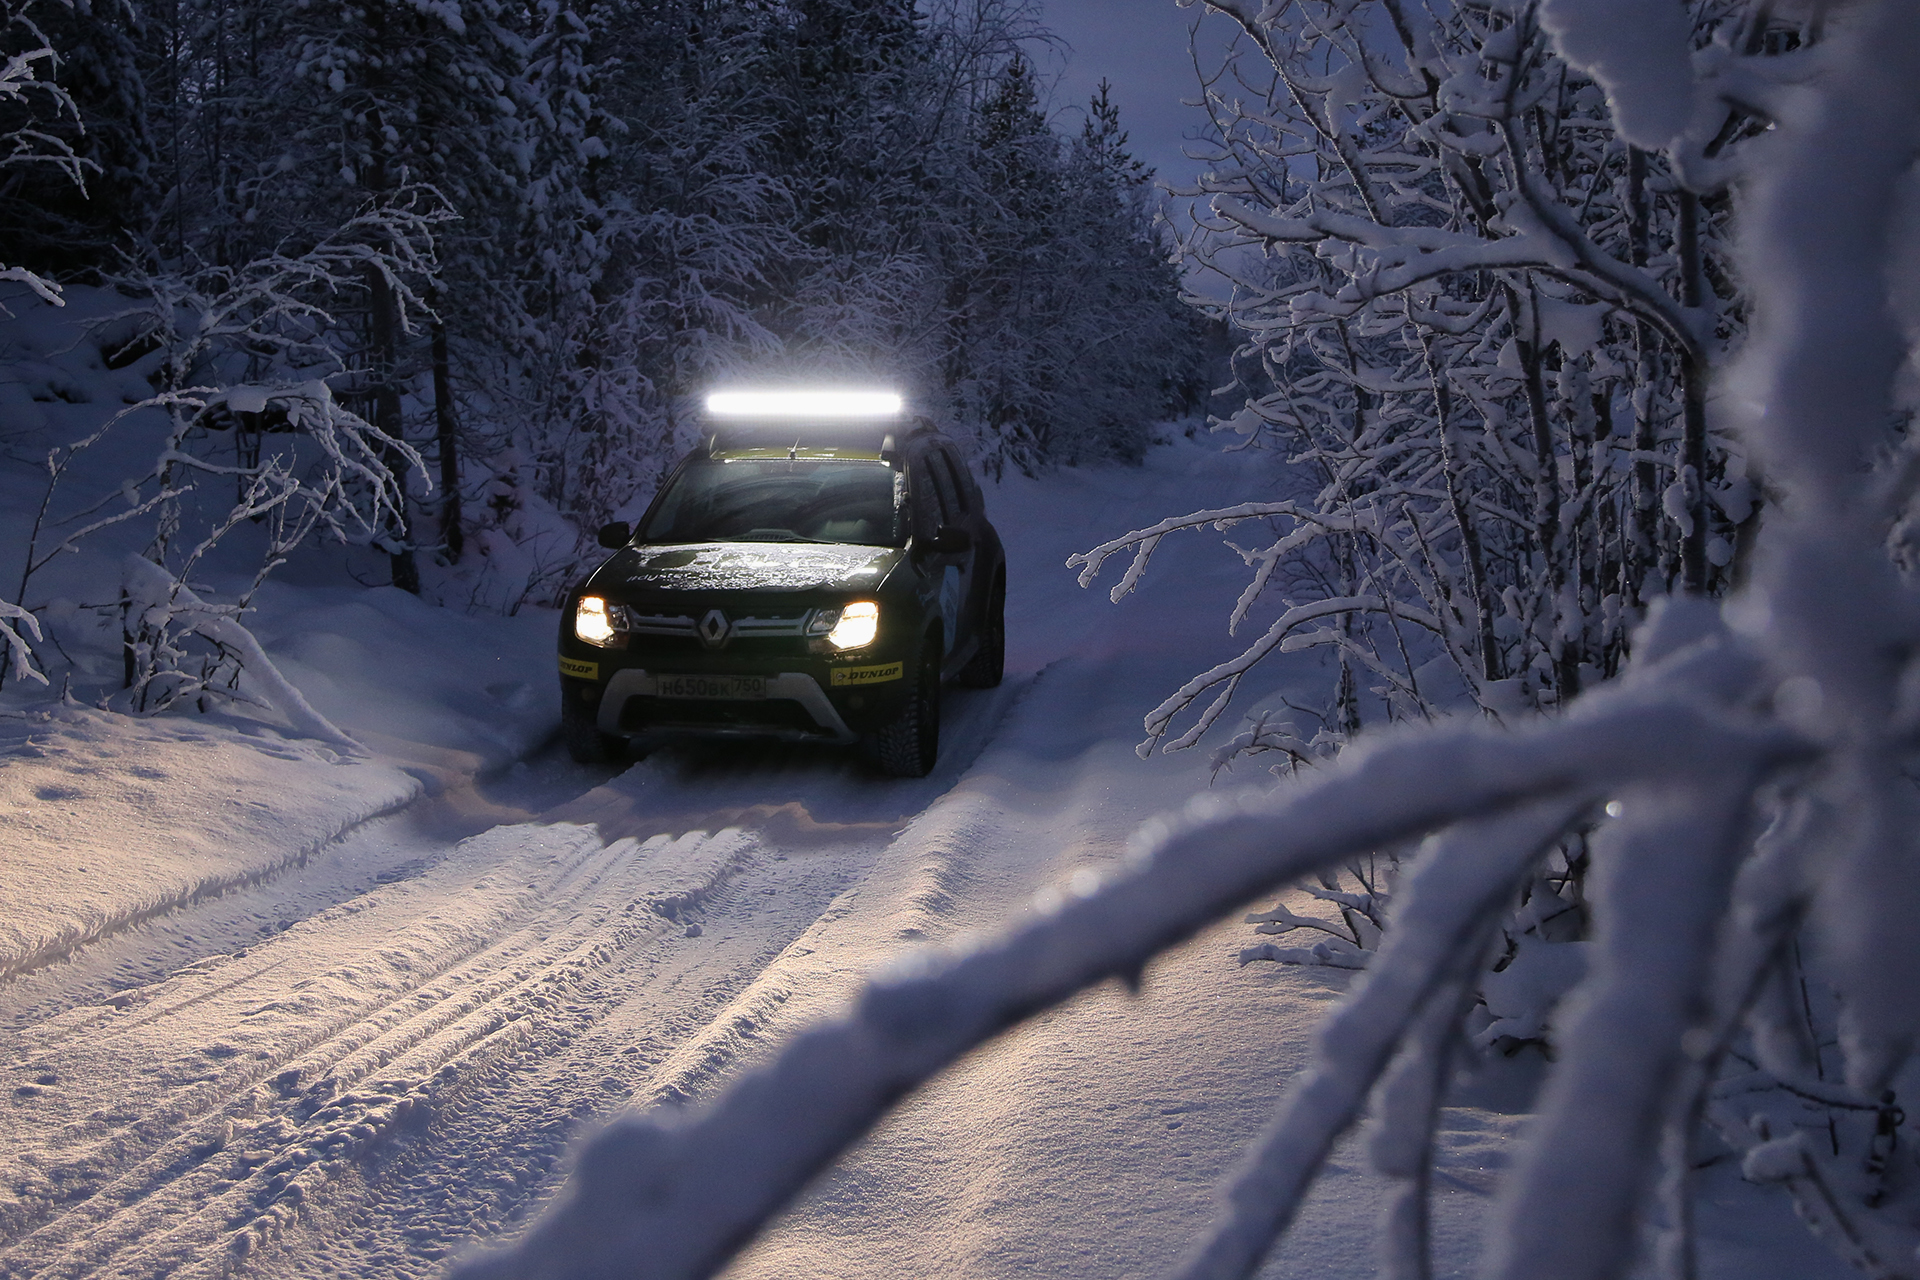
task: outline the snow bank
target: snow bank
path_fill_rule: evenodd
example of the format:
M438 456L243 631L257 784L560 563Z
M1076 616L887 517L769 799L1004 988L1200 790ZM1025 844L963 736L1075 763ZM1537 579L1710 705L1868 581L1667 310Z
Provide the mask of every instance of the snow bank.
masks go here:
M0 977L55 960L76 946L198 897L254 882L304 858L358 822L513 760L545 740L557 721L551 690L552 616L472 617L431 606L395 590L268 587L252 627L274 665L316 714L374 752L373 759L350 759L337 743L301 736L286 719L262 708L140 718L69 705L18 705L0 716Z
M6 814L6 837L0 848L0 977L56 959L77 945L192 899L256 880L306 855L351 824L402 803L420 792L419 780L391 765L343 759L331 749L226 717L135 718L74 706L10 715L0 721L0 813Z

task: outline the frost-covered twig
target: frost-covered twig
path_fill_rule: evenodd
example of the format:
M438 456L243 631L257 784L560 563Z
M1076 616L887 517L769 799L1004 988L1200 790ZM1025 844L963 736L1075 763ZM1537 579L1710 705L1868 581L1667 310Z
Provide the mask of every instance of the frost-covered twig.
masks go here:
M36 642L44 639L39 619L29 611L0 598L0 647L4 648L10 674L16 679L33 679L44 685L48 683L46 675L33 665L31 648L21 629Z
M34 0L6 0L0 32L10 43L18 32L23 46L0 54L0 105L9 113L5 131L0 133L0 169L49 164L84 191L86 173L99 165L80 156L66 139L41 126L46 117L65 118L78 127L79 112L68 91L51 75L59 58L30 13ZM0 281L23 283L49 305L64 306L61 285L38 272L19 266L0 263ZM0 317L12 314L0 306Z

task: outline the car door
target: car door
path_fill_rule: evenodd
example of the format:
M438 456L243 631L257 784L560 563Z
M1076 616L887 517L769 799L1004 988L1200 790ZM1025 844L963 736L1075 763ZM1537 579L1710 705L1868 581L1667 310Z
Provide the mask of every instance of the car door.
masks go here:
M979 547L976 540L966 550L945 557L942 586L942 610L947 620L946 651L950 655L972 641L978 609L974 607L975 581ZM976 522L971 516L968 490L957 471L954 459L946 448L937 446L929 450L928 463L945 525L968 534L970 541L974 539Z
M969 634L960 628L964 617L971 559L971 552L943 553L932 548L935 535L941 526L961 527L958 495L954 491L950 474L941 473L936 450L930 448L918 453L909 463L909 479L914 509L914 536L919 548L915 554L920 563L924 606L941 618L943 653L949 666L957 647Z

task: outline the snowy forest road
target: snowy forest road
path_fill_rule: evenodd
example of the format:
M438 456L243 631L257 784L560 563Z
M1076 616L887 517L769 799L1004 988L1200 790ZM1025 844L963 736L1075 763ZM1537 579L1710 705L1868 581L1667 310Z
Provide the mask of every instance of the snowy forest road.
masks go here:
M923 783L874 785L841 753L775 746L668 748L612 777L578 770L551 751L495 781L365 825L296 870L247 890L193 904L0 988L0 1016L14 1025L15 1105L5 1111L6 1149L31 1153L31 1172L4 1209L0 1275L13 1276L212 1274L297 1224L301 1270L340 1251L340 1274L404 1274L476 1235L489 1235L544 1182L576 1123L630 1099L694 1098L789 1003L816 1012L822 995L847 989L874 959L872 948L808 944L848 909L835 899L872 872L897 832L958 777L1028 680L950 699L942 767ZM709 1028L714 1012L752 985L754 1005ZM352 1230L361 1221L386 1221L392 1232ZM183 947L208 954L176 969Z
M1007 684L949 696L940 767L922 782L878 781L840 750L674 744L620 770L581 771L549 751L490 781L366 824L281 876L153 919L0 987L0 1025L12 1026L13 1105L0 1109L6 1197L0 1200L0 1277L429 1276L469 1243L510 1229L558 1185L572 1136L623 1107L697 1102L801 1024L832 1012L867 974L911 948L1016 919L1039 888L1119 856L1137 823L1207 785L1203 755L1137 758L1140 716L1163 692L1235 644L1218 625L1244 571L1236 556L1198 537L1160 551L1152 588L1120 610L1073 585L1064 555L1190 497L1257 485L1232 458L1182 447L1143 471L1098 471L1002 486L994 510L1013 547ZM1255 1127L1305 1049L1302 1031L1341 986L1337 974L1233 966L1244 927L1228 923L1150 969L1143 998L1095 991L974 1056L915 1097L733 1267L733 1275L1013 1274L1043 1265L1061 1274L1120 1274L1163 1264L1206 1210L1206 1186ZM1477 1200L1506 1131L1492 1120L1484 1134L1461 1129L1456 1194ZM1344 1231L1293 1261L1317 1273L1356 1260ZM1362 1232L1372 1204L1365 1191L1333 1197L1328 1212Z

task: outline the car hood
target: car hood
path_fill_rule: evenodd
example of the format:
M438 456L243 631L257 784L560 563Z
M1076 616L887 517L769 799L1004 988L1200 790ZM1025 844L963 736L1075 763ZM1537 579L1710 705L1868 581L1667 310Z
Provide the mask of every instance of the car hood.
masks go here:
M905 551L898 548L834 544L729 542L625 548L608 560L592 577L592 586L603 591L756 590L782 591L833 588L856 590L877 588Z

